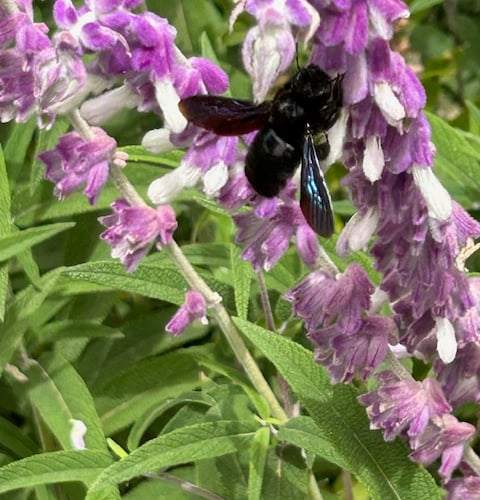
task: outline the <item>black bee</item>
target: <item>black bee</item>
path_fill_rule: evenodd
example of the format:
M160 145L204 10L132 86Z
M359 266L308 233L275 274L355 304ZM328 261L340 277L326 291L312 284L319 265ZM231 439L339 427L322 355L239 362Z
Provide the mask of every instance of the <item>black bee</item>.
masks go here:
M301 69L277 92L272 100L257 105L249 101L209 95L193 96L180 101L179 108L188 121L202 128L223 136L240 135L259 129L247 153L245 171L247 178L257 193L266 197L276 196L296 170L297 166L302 162L300 206L306 221L320 236L329 237L333 232L333 213L331 199L318 161L327 157L330 149L326 132L337 120L342 103L341 77L332 79L316 65L312 64ZM322 132L325 140L317 148L314 142L314 136Z

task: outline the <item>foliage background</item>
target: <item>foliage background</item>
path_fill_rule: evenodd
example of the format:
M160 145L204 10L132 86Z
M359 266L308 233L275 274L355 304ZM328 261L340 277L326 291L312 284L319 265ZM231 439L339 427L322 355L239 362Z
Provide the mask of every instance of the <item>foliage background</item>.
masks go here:
M249 265L239 259L240 250L233 244L236 230L229 216L196 191L184 192L174 205L180 223L174 237L202 277L223 297L223 304L235 319L264 375L279 395L285 379L291 387L291 404L300 404L299 416L284 423L273 419L264 400L250 385L217 325L195 325L175 339L164 332L164 327L183 300L187 285L165 253L153 253L130 275L109 257L110 248L97 238L102 229L97 220L119 194L108 185L93 208L79 192L61 203L52 196L52 185L42 179L43 168L35 155L53 146L69 125L60 119L50 132L38 131L33 120L25 124L6 124L0 128L2 155L0 159L0 341L0 463L1 498L85 498L139 498L304 498L312 493L311 481L314 475L324 498L438 498L434 466L429 472L412 463L402 442L384 443L380 433L369 431L364 410L354 399L365 387L331 386L322 368L315 366L300 322L291 318L290 306L281 297L306 271L293 249L265 277L274 316L283 336L267 332L257 281ZM412 19L400 26L394 44L420 73L428 94L428 109L437 151L435 171L453 197L478 218L479 213L480 108L480 1L411 1ZM148 9L168 18L178 31L177 44L186 55L203 55L217 61L231 78L231 95L248 99L251 85L241 66L241 44L251 21L243 14L229 34L228 19L232 5L228 0L149 0ZM105 127L131 157L125 173L143 196L151 181L178 165L182 151L154 157L137 145L146 131L160 126L158 117L125 110ZM338 230L354 211L340 182L345 170L338 164L326 176L334 198ZM69 418L81 419L88 427L85 451L72 450ZM51 21L52 2L35 2L37 20ZM340 269L347 265L334 255L335 238L324 245ZM376 281L368 255L359 253L351 258L364 264ZM462 408L461 419L476 423L475 407ZM429 367L418 362L412 369L418 375L427 373ZM471 273L479 270L478 256L468 262ZM181 487L193 483L198 488L187 492Z

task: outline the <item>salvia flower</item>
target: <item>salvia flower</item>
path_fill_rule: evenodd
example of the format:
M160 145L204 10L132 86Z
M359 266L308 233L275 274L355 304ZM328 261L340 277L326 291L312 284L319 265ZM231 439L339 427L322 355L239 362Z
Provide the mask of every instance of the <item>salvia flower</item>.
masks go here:
M447 500L480 500L480 477L476 476L468 476L463 478L455 478L448 482L446 486L448 493Z
M455 407L470 402L480 403L480 342L470 342L458 350L455 360L449 364L445 364L439 361L435 365L435 369L436 375L450 403Z
M171 242L177 224L174 211L169 205L161 205L155 209L147 206L133 206L123 199L118 199L112 205L113 214L99 218L100 223L107 228L99 237L112 246L112 258L119 258L129 272L134 271L142 258L146 255L154 243L159 249Z
M437 419L451 411L451 407L446 400L437 382L432 379L426 379L422 382L418 382L412 379L400 380L391 372L383 371L376 376L378 384L376 389L359 397L359 401L366 406L372 429L383 429L385 440L392 440L397 436L404 432L413 437L421 436L432 418Z
M370 298L375 290L364 270L357 264L351 264L342 275L335 277L331 276L328 271L318 270L311 273L284 296L293 303L293 312L304 319L307 329L315 328L322 324L330 325L338 321L340 330L346 333L353 333L357 331L361 323L362 313L370 308Z
M413 460L424 465L429 465L437 459L441 457L441 465L438 472L447 483L454 469L458 467L463 457L465 444L474 436L476 431L474 426L465 422L460 422L452 415L448 414L433 422L432 421L421 435L410 440L410 445L414 451L409 455Z
M446 364L454 359L459 345L477 335L474 322L462 321L475 304L465 273L457 267L456 257L467 240L480 234L480 227L469 219L464 210L452 201L431 170L435 149L431 143L430 128L423 111L426 100L425 92L418 79L399 54L392 51L389 45L395 21L408 16L407 6L401 1L388 2L360 0L346 7L343 1L324 2L319 0L312 2L320 14L321 23L313 38L314 44L311 60L334 77L342 73L344 113L347 117L343 134L343 153L341 159L349 170L344 181L359 212L340 236L337 249L341 254L367 247L370 235L376 237L370 251L375 260L375 268L382 273L381 289L387 292L395 313L395 321L399 328L399 340L411 353L420 352L426 360L438 357Z
M308 336L314 345L314 360L327 368L334 382L349 382L356 376L364 380L371 376L374 371L384 359L389 349L389 342L393 341L397 332L395 324L391 318L383 316L366 316L361 318L361 322L355 332L347 333L340 329L339 322L327 327L310 330Z
M265 206L258 205L256 210L232 216L238 228L236 241L244 247L242 258L251 262L255 270L263 268L268 271L280 259L287 249L292 236L297 232L297 247L306 260L311 262L315 259L317 252L312 240L312 234L303 226L307 225L298 205L281 201L274 201L273 212L269 203ZM265 213L261 213L264 208L268 209Z
M206 315L207 305L204 296L200 293L190 289L186 294L184 303L175 314L166 326L165 330L175 336L180 335L194 320L199 319L204 324L209 324Z
M265 2L261 0L237 0L237 4L232 13L230 20L231 28L239 14L244 10L251 14L257 19L258 25L250 29L245 38L242 51L244 66L253 79L253 93L256 101L262 101L278 76L290 66L295 54L295 39L294 34L306 42L311 38L319 23L319 14L306 0Z
M89 140L82 138L78 132L71 132L62 136L54 149L42 153L38 156L46 165L45 177L55 184L54 194L61 200L85 184L84 192L91 204L95 204L100 192L108 177L109 165L115 158L116 148L116 141L105 133L101 128L92 127L93 138Z
M22 123L27 120L35 113L39 116L38 125L50 127L59 111L66 112L70 108L61 107L84 86L86 81L86 70L70 38L61 37L55 38L53 42L47 36L47 27L43 24L33 22L31 16L21 13L8 17L3 27L6 31L2 37L6 46L0 53L0 121L15 120ZM12 24L15 28L15 37L11 38L11 29Z

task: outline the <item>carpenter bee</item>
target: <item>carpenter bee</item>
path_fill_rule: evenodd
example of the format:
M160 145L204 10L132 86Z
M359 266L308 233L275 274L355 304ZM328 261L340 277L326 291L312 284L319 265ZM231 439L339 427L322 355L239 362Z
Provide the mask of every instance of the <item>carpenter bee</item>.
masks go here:
M277 91L272 100L258 104L248 101L210 95L191 96L180 101L179 108L188 121L195 125L223 136L240 135L259 130L249 148L246 158L245 173L254 190L259 194L269 198L277 195L301 163L300 207L306 220L315 232L324 237L331 237L334 228L332 202L318 161L327 157L330 149L326 132L335 122L338 117L342 103L341 76L332 79L316 65L312 64L298 70L286 84ZM314 141L314 136L323 133L323 142L317 146Z

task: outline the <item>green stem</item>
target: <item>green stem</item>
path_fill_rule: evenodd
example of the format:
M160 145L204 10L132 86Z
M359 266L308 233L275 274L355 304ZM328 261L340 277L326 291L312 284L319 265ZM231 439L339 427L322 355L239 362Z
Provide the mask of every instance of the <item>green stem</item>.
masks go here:
M191 288L201 293L205 298L217 322L228 341L236 357L243 367L252 384L268 403L273 416L283 423L288 419L286 414L249 351L226 310L221 303L221 297L209 287L198 274L185 256L176 242L172 242L163 248L169 255ZM130 204L143 206L145 203L120 169L116 167L111 167L111 173L113 182Z
M273 416L282 422L287 421L287 416L272 390L266 381L261 371L250 353L227 312L219 300L218 294L212 291L195 270L183 253L178 245L174 241L165 247L165 249L191 287L201 293L211 307L212 313L230 345L236 357L243 367L252 384L256 389L265 399L269 405Z

